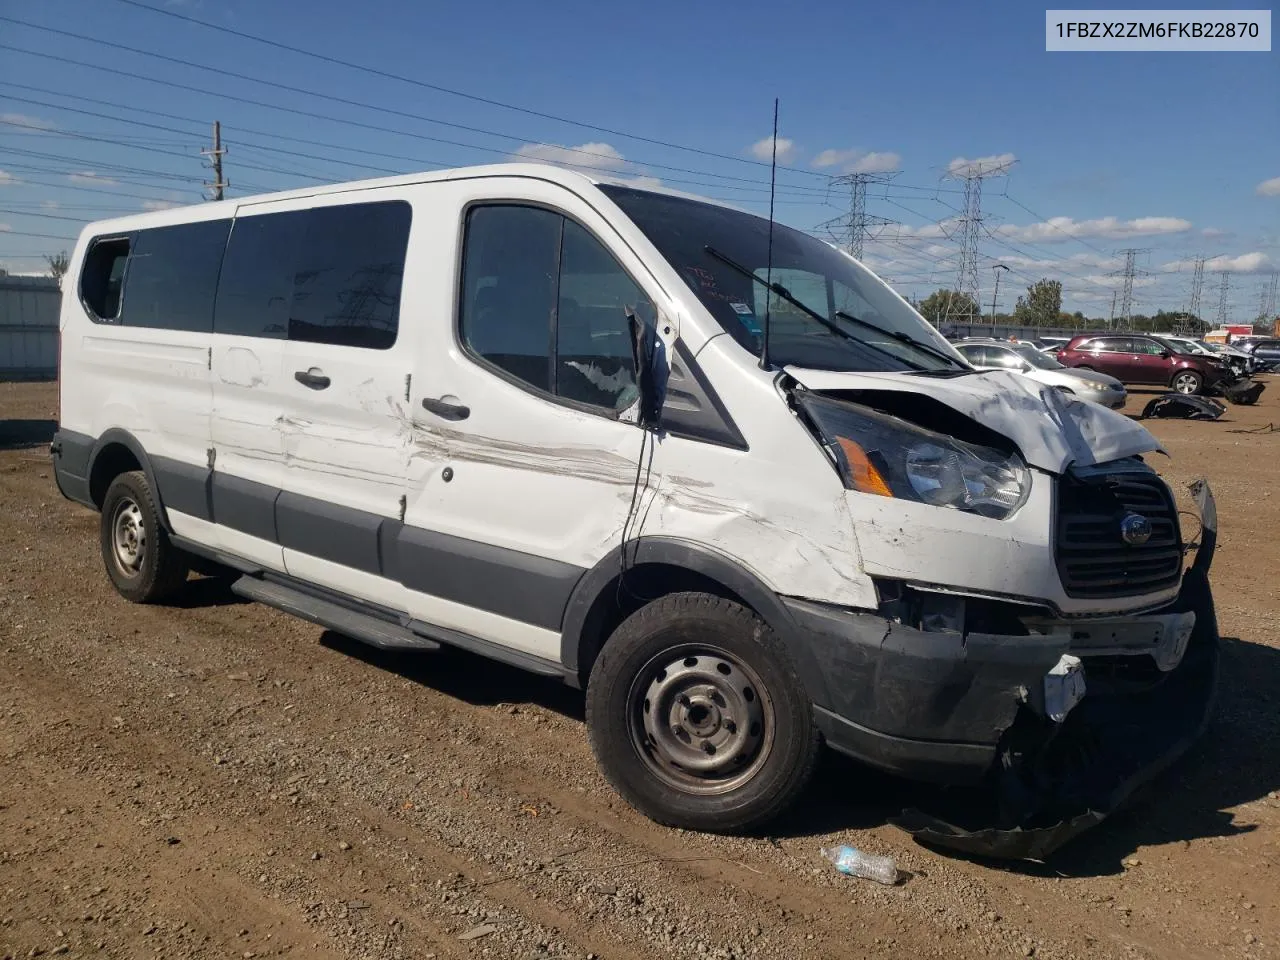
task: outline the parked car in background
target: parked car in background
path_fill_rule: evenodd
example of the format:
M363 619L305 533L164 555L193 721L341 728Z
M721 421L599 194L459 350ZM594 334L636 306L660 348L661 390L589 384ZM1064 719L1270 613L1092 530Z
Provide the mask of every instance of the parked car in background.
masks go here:
M1039 350L1044 351L1050 349L1055 350L1062 349L1069 342L1071 338L1058 336L1044 336L1035 339L1032 343Z
M1280 338L1261 340L1255 343L1251 352L1251 358L1254 364L1254 369L1259 372L1271 372L1280 369Z
M1138 335L1091 334L1073 338L1056 358L1066 366L1106 373L1127 384L1167 386L1182 394L1197 394L1231 376L1226 362L1214 357L1177 352L1173 345L1152 336Z
M1159 340L1173 346L1179 353L1215 357L1228 365L1236 377L1243 377L1251 371L1253 365L1251 355L1224 344L1210 345L1187 337L1160 335Z
M1027 343L1012 344L1000 340L975 338L957 343L955 348L978 370L1013 370L1041 383L1098 403L1113 409L1125 405L1126 390L1120 381L1104 373L1081 369L1071 369Z

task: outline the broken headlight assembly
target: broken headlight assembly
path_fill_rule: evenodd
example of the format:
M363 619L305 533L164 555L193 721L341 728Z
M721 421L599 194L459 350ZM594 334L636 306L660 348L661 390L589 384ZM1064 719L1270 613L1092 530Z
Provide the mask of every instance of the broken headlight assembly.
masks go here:
M802 405L830 451L846 487L868 494L910 500L964 511L995 519L1006 519L1020 508L1030 493L1030 473L1017 453L1009 453L987 446L966 442L922 428L901 419L849 403L811 396L805 398Z

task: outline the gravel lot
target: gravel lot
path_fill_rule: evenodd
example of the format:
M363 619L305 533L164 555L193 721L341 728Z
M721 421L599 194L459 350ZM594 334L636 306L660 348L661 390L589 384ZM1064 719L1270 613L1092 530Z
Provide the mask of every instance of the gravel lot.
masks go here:
M132 607L110 590L98 552L96 515L59 497L46 459L57 395L53 384L0 385L0 956L423 958L870 957L1280 957L1280 569L1279 434L1265 429L1280 418L1280 378L1255 408L1233 408L1217 423L1157 422L1153 427L1173 457L1161 468L1176 482L1207 474L1217 494L1223 532L1214 577L1225 648L1218 714L1205 741L1139 804L1062 851L1050 865L1011 868L932 853L884 822L916 789L832 757L801 806L771 837L725 838L661 829L633 812L609 790L593 764L582 727L582 694L462 653L387 656L259 605L242 603L214 580L195 583L182 607ZM894 855L911 878L893 889L839 876L817 853L833 841Z

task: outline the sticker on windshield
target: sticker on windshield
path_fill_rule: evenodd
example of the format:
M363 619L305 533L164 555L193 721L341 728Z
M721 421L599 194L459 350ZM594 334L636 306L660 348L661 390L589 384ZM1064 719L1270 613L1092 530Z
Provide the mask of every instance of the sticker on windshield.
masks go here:
M751 315L753 311L747 304L739 302L733 302L729 304L735 312L740 315Z
M749 313L740 316L739 319L743 326L750 333L757 336L761 335L762 331L761 327L757 322L753 314Z

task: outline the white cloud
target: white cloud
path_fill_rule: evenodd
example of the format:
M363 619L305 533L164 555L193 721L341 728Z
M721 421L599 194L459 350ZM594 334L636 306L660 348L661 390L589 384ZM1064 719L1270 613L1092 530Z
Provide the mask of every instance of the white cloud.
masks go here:
M1259 183L1256 189L1257 194L1263 196L1280 196L1280 177L1276 177Z
M798 155L798 151L793 140L781 137L777 138L777 162L787 164L794 161ZM773 154L773 137L766 137L753 144L749 149L750 154L758 160L766 162L771 161Z
M1003 154L986 156L970 159L963 157L956 157L948 164L947 173L953 176L962 176L973 173L1003 173L1018 160L1012 152Z
M55 128L56 124L51 121L19 113L7 112L0 114L0 123L12 127L21 127L36 130L50 130Z
M12 230L12 227L6 223L0 222L0 232L8 232Z
M1276 268L1276 264L1266 253L1256 251L1236 256L1223 255L1206 260L1204 267L1206 273L1263 273L1270 272ZM1179 260L1165 263L1161 268L1166 272L1171 272L1194 269L1194 260Z
M67 179L72 183L85 184L95 184L109 186L117 185L117 181L108 177L103 176L93 171L86 170L75 173L69 174Z
M996 235L1028 242L1054 243L1083 238L1123 239L1140 236L1177 234L1191 229L1192 224L1185 219L1173 217L1146 217L1127 220L1111 217L1080 221L1067 217L1054 217L1042 222L1026 225L1002 225L993 231Z
M55 210L60 208L60 203L56 200L46 200L41 203L42 209L51 210Z
M158 211L170 209L179 206L176 202L161 200L148 200L141 203L142 209L149 211Z
M543 144L527 144L517 149L514 154L516 158L599 172L603 170L619 170L626 166L627 162L620 152L608 143L598 142L590 142L571 147Z
M1212 239L1221 238L1229 235L1229 232L1223 229L1210 227L1202 229L1201 232L1202 236Z
M0 170L0 185L16 184L20 182L15 176L3 170Z
M901 155L891 152L866 151L858 149L839 150L835 149L827 149L820 152L812 161L812 166L819 169L838 167L842 173L885 173L900 169Z

